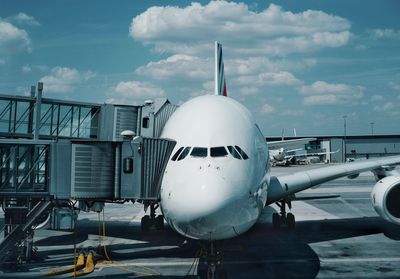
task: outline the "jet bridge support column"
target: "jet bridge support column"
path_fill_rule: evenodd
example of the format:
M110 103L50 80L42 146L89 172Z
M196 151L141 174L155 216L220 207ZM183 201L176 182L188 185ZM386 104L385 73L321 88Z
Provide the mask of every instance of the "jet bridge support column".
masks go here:
M42 98L43 84L42 82L38 82L38 88L36 97L35 116L35 128L33 132L34 132L34 140L38 140L39 138L40 129L41 111Z

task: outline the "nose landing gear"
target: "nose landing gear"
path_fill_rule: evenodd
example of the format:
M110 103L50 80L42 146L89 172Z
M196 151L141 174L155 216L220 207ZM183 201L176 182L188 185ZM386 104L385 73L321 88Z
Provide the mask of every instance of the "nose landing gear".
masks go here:
M141 222L141 228L143 232L147 232L151 230L163 230L164 228L164 219L163 215L160 215L156 216L155 210L160 206L156 203L152 203L150 204L145 204L145 208L149 207L150 205L150 215L146 215L142 217Z
M207 247L205 254L201 256L199 263L198 270L198 276L202 279L227 279L227 273L225 269L223 269L223 257L221 251L219 250L215 241L210 241L212 242L207 243Z

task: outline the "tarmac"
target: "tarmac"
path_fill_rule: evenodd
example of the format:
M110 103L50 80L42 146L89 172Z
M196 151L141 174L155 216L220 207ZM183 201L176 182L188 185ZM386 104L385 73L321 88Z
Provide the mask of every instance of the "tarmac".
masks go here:
M297 195L298 198L306 197L329 196L325 199L294 201L292 211L296 217L296 226L293 231L286 228L274 229L271 223L271 213L277 209L273 206L265 208L261 217L253 228L241 236L224 241L221 245L223 253L223 266L227 273L228 278L400 278L400 227L389 223L378 217L371 204L370 193L375 183L373 174L365 173L352 180L345 178L326 183L315 189L310 189ZM108 258L97 255L97 263L93 272L83 277L92 278L197 278L198 253L201 246L197 241L187 240L170 229L166 224L164 231L142 232L140 226L140 219L144 215L143 206L139 204L107 204L104 211L106 235L99 237L99 223L102 229L103 223L98 220L103 218L103 214L80 212L76 232L65 232L45 230L37 230L34 237L36 252L33 261L18 266L14 265L0 272L0 278L39 278L51 271L71 266L74 260L74 245L76 252L94 250L101 244L106 249ZM325 165L277 167L271 168L274 175L320 167ZM52 278L72 278L70 274L52 276ZM5 221L1 211L0 222Z

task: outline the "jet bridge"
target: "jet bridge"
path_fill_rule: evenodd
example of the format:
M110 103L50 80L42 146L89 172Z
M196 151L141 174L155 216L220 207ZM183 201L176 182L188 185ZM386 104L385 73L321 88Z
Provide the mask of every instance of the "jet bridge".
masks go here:
M10 220L5 227L5 238L0 246L0 255L5 253L4 249L10 248L9 241L14 241L17 237L8 235L14 233L20 236L25 232L15 229L24 227L28 232L32 229L23 224L38 225L43 219L43 214L48 214L50 204L39 213L31 214L34 205L48 201L52 202L54 206L66 207L71 200L78 201L84 205L100 206L100 211L104 202L115 202L138 201L150 203L158 202L161 182L166 165L175 145L174 141L163 139L137 137L132 140L114 142L81 140L77 141L63 140L55 141L1 140L0 145L0 198L6 218Z
M21 262L29 260L32 246L33 228L46 225L56 230L74 229L78 210L102 211L105 202L140 202L151 207L151 219L155 219L154 209L159 201L159 193L164 171L172 151L176 143L171 140L158 138L166 122L177 107L165 99L147 101L141 106L134 106L110 104L96 104L41 98L43 86L39 83L37 92L34 86L30 97L0 95L0 199L5 216L4 237L0 244L0 262L11 257ZM127 138L120 134L125 130L132 131Z

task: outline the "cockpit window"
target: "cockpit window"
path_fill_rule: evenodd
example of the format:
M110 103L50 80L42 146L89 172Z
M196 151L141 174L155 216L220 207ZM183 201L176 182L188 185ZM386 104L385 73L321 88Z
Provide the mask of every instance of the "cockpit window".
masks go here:
M238 151L232 146L227 146L227 148L230 154L235 158L240 160L242 159Z
M193 157L207 157L207 148L203 147L193 147L192 151L190 155Z
M245 152L238 146L235 146L235 147L245 161L247 159L249 158Z
M210 148L210 153L211 157L220 157L227 156L228 154L225 148L226 147L221 146L219 147L214 147Z
M189 154L191 147L185 147L181 154L179 156L177 160L179 161L182 160Z
M172 161L176 161L177 158L179 154L180 154L184 147L180 147L172 157L171 159Z

